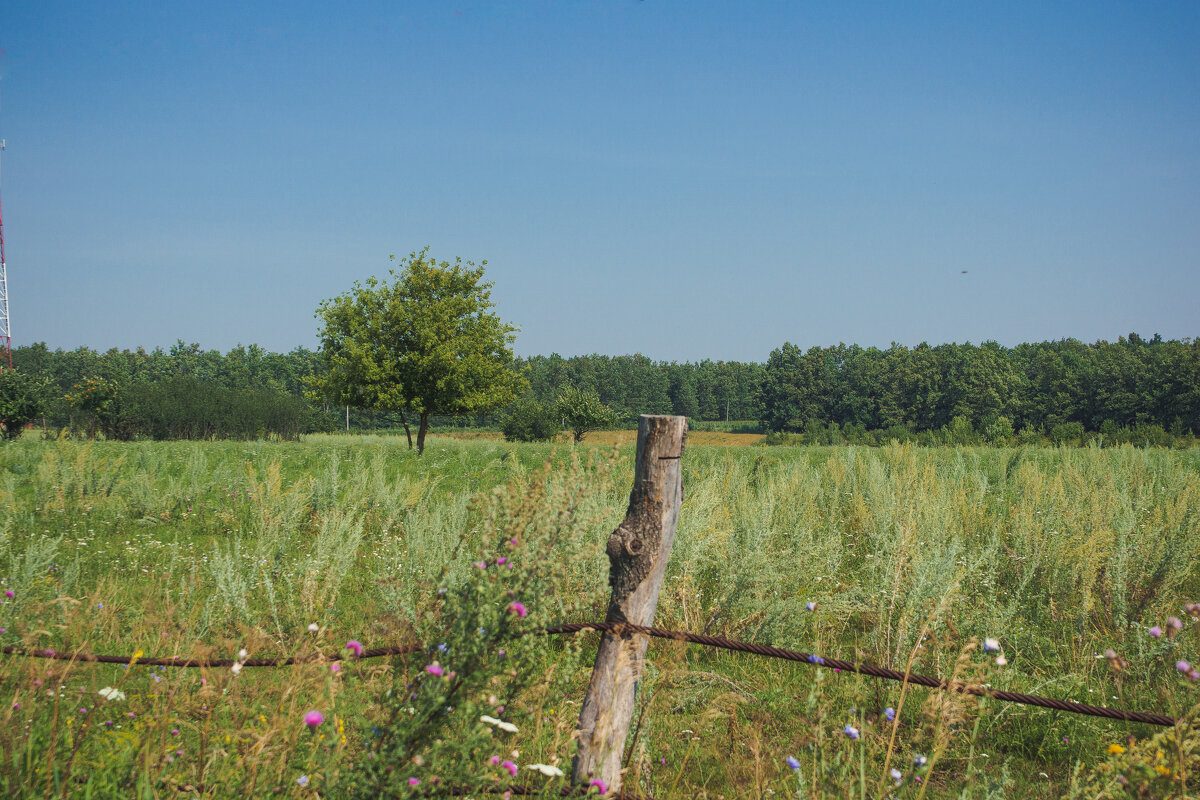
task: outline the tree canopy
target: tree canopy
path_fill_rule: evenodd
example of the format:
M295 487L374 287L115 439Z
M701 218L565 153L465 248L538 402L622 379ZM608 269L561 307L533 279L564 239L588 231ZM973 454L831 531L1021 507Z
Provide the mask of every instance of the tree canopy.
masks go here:
M323 302L315 315L324 323L320 335L327 371L311 380L314 389L332 401L366 409L398 412L407 431L409 414L418 417L417 450L422 453L430 415L478 415L510 403L526 386L524 377L514 369L512 348L516 329L492 312L491 283L483 281L485 261L478 266L469 261L436 262L426 249L399 260L399 270L390 270L391 280L372 277L343 294Z

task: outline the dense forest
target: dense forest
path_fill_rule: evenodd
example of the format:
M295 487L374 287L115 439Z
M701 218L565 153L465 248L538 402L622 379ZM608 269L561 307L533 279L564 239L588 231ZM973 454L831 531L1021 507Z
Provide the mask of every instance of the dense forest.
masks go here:
M765 364L705 360L698 363L657 362L641 355L535 356L515 360L530 385L525 399L551 405L565 386L592 391L627 424L643 413L678 413L699 421L752 420L768 433L798 435L809 441L853 440L866 430L906 438L923 432L958 431L958 439L1007 440L1025 430L1065 442L1087 431L1116 436L1121 430L1177 436L1200 432L1200 340L1143 339L1134 333L1113 342L1084 343L1072 339L1004 347L995 343L901 346L878 349L842 344L805 350L788 343L772 352ZM302 348L277 354L253 345L235 347L225 354L180 342L167 350L51 350L41 343L13 350L16 370L46 380L51 397L46 414L48 427L77 426L85 416L78 388L90 381L144 416L157 414L156 435L170 436L175 428L212 436L223 408L241 417L229 430L252 431L263 423L247 417L250 406L276 404L272 419L286 417L290 433L342 427L345 411L305 401L305 378L323 369L322 353ZM386 414L363 409L353 412L354 428L389 427L395 422ZM507 411L502 408L490 415L466 420L439 419L438 425L495 425ZM172 414L208 415L206 423L167 423ZM171 400L178 394L208 398L205 405Z

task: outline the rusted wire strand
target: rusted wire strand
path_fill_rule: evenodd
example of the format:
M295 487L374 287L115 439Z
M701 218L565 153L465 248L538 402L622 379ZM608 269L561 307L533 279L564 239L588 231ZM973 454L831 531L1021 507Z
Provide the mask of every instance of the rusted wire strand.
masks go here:
M609 632L615 635L640 634L658 638L687 642L717 648L788 660L890 680L1055 710L1119 720L1174 727L1176 719L1165 715L1097 706L994 689L974 684L952 683L944 679L899 671L867 664L861 664L758 644L728 640L718 637L619 623L572 623L546 628L546 634L566 634L589 630Z
M367 649L359 656L352 656L343 652L305 656L251 659L206 658L195 656L183 657L151 658L66 652L60 652L49 649L29 649L18 646L5 646L2 651L5 655L18 655L37 658L93 663L129 664L135 662L140 665L171 667L230 667L239 663L244 667L269 667L293 665L297 664L354 660L412 653L424 649L420 644L411 644Z
M1166 715L1104 707L989 688L981 685L955 683L939 678L831 658L759 644L730 640L719 637L635 625L622 622L586 622L552 626L541 632L547 635L562 635L588 631L598 631L620 636L642 635L809 664L894 681L1078 714L1163 726L1174 726L1177 720ZM178 667L230 667L239 662L245 667L266 667L345 660L352 657L340 652L323 655L238 660L193 657L137 658L136 663L151 666ZM3 647L4 654L92 663L130 664L133 656L118 656L81 653L61 653L46 649L29 649L18 646ZM420 644L409 644L365 650L352 660L414 653L425 649Z

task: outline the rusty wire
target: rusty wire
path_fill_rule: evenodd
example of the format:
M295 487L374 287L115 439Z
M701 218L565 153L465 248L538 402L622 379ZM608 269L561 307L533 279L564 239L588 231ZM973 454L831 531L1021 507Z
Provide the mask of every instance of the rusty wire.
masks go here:
M1078 714L1162 726L1174 726L1177 721L1172 717L1155 713L1125 710L999 690L976 684L953 683L945 679L831 658L823 658L814 654L711 636L636 625L625 622L589 622L564 624L543 629L544 635L562 635L594 630L624 637L636 634L802 663L894 681ZM62 653L47 649L29 649L18 646L3 647L3 654L91 663L138 664L168 667L230 667L239 663L244 667L267 667L361 659L414 653L425 649L421 644L409 644L369 649L354 658L341 652L291 657L251 659L215 659L194 657L148 658L80 653Z

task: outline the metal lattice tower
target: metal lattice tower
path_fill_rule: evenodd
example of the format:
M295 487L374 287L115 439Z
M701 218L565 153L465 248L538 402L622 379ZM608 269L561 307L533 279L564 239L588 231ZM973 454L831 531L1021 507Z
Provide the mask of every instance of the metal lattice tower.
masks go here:
M4 249L2 203L0 203L0 345L3 349L3 358L8 368L12 369L11 335L8 294L6 261ZM5 141L0 138L0 156L5 148Z

